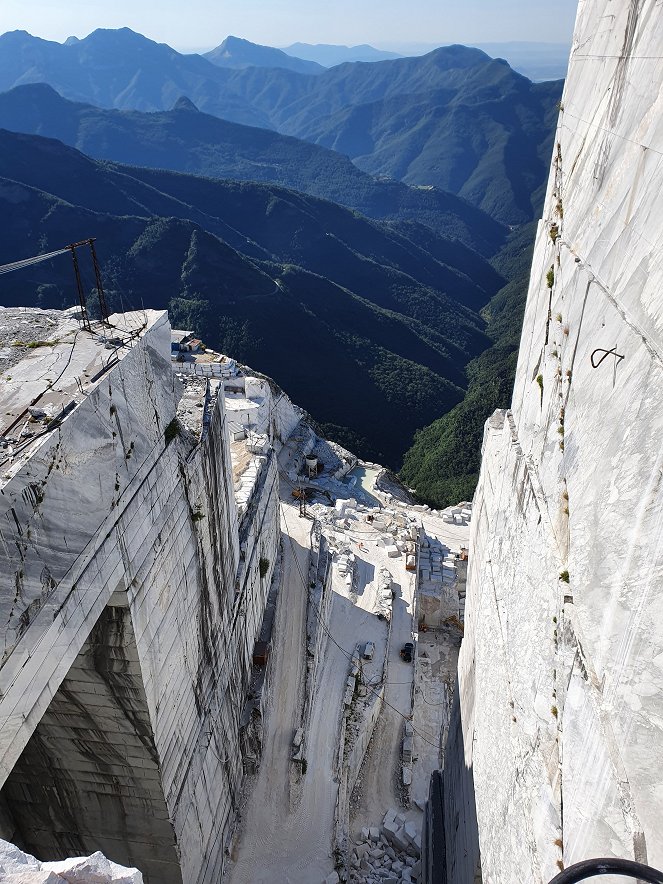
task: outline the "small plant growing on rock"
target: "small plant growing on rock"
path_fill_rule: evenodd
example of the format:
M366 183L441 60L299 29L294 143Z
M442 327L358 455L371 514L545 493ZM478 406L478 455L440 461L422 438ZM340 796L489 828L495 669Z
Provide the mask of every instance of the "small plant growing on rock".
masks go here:
M557 224L553 223L550 228L549 234L551 239L554 245L559 235L559 228Z
M556 719L558 716L558 710L557 706L553 705L551 708L551 713Z
M549 270L546 275L547 286L550 290L553 288L555 276L554 271L554 267L551 266Z
M562 321L562 317L561 313L557 313L556 316L556 321L559 323L563 322Z
M559 579L567 584L569 584L569 571L565 569L561 573L560 571Z
M267 558L261 557L259 561L259 571L261 579L264 579L268 571L270 563Z

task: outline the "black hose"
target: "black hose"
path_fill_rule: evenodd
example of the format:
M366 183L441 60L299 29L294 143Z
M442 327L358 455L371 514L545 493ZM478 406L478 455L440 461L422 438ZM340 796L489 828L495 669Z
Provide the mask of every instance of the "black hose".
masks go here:
M615 858L596 858L583 861L567 868L549 882L552 884L572 884L586 879L608 874L630 877L649 884L663 884L663 872L635 861Z

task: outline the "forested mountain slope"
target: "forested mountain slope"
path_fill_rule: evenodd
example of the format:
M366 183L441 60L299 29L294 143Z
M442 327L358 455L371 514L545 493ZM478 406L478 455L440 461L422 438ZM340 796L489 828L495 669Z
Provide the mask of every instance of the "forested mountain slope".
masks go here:
M532 223L518 230L494 261L495 266L510 280L491 300L482 312L487 321L486 332L493 345L467 365L468 387L464 400L443 416L416 434L414 443L405 456L401 477L409 486L415 488L420 499L435 507L444 507L462 500L471 500L477 483L481 459L481 448L485 421L495 409L508 407L512 394L523 316L527 294L536 225Z
M271 375L335 437L360 449L361 453L397 467L417 427L456 404L463 396L465 363L488 345L478 312L504 281L477 253L463 252L462 268L443 263L438 256L453 256L454 248L427 228L423 245L416 225L398 229L371 221L337 205L274 186L216 180L94 161L55 140L0 131L0 204L7 232L0 246L0 264L20 259L95 235L112 307L143 306L170 308L175 324L195 329L210 345L227 351ZM2 303L59 306L75 302L70 264L62 258L3 278Z
M106 159L133 165L187 172L213 177L274 183L337 202L376 219L414 221L428 225L448 239L455 238L486 255L494 253L503 243L506 231L503 226L458 197L438 190L423 190L406 186L396 181L378 181L358 169L347 157L304 141L268 130L229 122L198 111L190 101L180 99L173 110L161 112L119 111L68 101L44 83L18 87L0 95L0 127L14 131L53 137L97 159Z

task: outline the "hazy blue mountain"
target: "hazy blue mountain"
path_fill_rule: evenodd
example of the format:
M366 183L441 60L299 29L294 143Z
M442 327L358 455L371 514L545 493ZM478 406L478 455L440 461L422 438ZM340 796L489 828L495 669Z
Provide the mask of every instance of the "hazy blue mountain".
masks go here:
M208 342L270 374L338 439L359 445L361 453L397 466L416 429L454 405L463 397L464 365L488 345L479 311L504 282L477 254L461 249L459 268L444 262L455 250L429 228L395 229L328 202L271 185L225 181L95 161L57 141L0 130L0 202L5 234L0 242L0 264L95 235L112 306L168 306L176 323L195 329ZM63 259L3 278L3 303L54 306L72 303L75 293L69 263ZM92 276L84 267L84 279L91 292Z
M239 70L221 69L200 56L185 56L125 29L118 31L97 31L70 47L33 38L21 31L0 36L0 90L31 82L47 82L67 98L88 101L101 106L151 110L170 109L181 95L187 95L201 110L237 122L269 128L345 152L365 170L423 186L432 185L461 195L508 224L518 224L535 217L536 196L545 179L556 107L562 83L533 84L502 61L491 59L480 50L459 46L443 47L423 57L338 65L316 76L277 68L252 67Z
M510 41L508 42L469 43L465 45L480 49L493 58L504 58L512 68L535 82L565 78L570 54L570 43L557 43L522 41ZM440 43L396 43L388 44L391 50L399 56L421 56L429 53L440 47Z
M287 53L279 49L255 44L247 40L232 36L228 36L219 46L209 52L204 53L204 57L219 67L235 69L241 69L253 66L277 68L282 68L308 74L320 73L325 68L314 60L306 60L302 58L293 57L296 53Z
M269 118L236 93L227 93L226 85L229 77L237 72L221 69L200 55L181 55L167 45L154 42L127 28L116 30L97 30L84 39L66 45L34 37L23 31L10 32L0 36L0 91L28 83L46 82L73 101L87 101L99 106L137 109L149 111L171 108L182 94L189 96L200 108L247 124L273 128Z
M564 84L560 81L535 84L512 70L504 60L493 60L479 50L452 46L422 57L370 64L358 82L358 65L341 65L320 77L320 88L300 102L289 105L289 119L281 124L281 130L349 155L359 167L375 175L386 175L413 185L434 186L460 195L507 224L523 223L535 217L548 168L558 104ZM342 105L337 96L352 93L354 102Z
M493 58L504 58L512 68L535 82L562 79L566 77L570 52L570 44L537 42L512 41L503 43L489 43L471 44L484 51Z
M371 62L399 58L402 54L377 49L367 44L358 45L350 47L344 45L324 44L310 44L298 42L282 49L285 53L298 58L313 61L327 68L346 62Z
M0 95L0 127L15 131L54 137L97 159L107 159L129 164L201 174L213 177L263 181L289 187L345 205L373 218L388 220L408 220L426 224L449 239L454 238L484 254L492 254L502 243L505 233L502 227L486 215L454 195L408 187L398 182L378 181L358 169L347 157L304 141L263 129L246 127L198 112L191 101L180 98L173 110L161 113L130 112L104 109L65 100L45 83L18 87Z

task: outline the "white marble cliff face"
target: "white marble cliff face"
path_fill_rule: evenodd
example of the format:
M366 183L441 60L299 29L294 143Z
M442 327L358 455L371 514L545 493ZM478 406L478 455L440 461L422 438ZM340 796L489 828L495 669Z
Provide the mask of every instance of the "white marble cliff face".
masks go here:
M468 597L468 637L460 656L461 691L465 682L466 750L473 766L483 870L497 884L518 880L547 881L564 864L597 855L636 857L663 866L663 597L660 592L663 575L663 264L660 244L663 237L663 9L655 0L584 0L580 3L569 70L561 107L543 217L538 229L511 414L498 416L487 426L482 474L475 501Z

